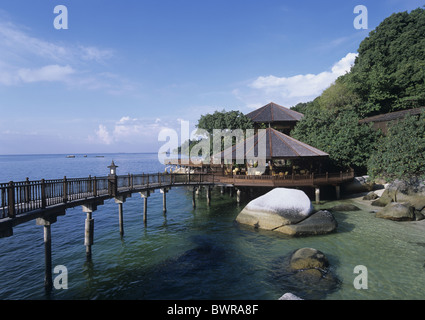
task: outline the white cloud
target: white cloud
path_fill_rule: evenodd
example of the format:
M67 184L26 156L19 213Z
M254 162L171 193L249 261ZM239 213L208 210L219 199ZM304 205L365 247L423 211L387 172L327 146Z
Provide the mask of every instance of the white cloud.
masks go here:
M100 143L110 145L113 141L113 140L105 126L101 124L96 132L96 135Z
M95 132L95 139L93 136L89 136L88 140L93 143L99 143L109 145L116 143L124 143L135 144L143 142L147 140L156 141L159 133L163 129L167 127L167 123L159 118L151 119L146 119L132 118L128 116L124 116L108 128L106 125L100 124L98 129Z
M331 71L324 71L318 74L302 74L289 77L279 77L272 75L259 77L247 85L247 88L234 89L233 94L246 103L247 107L255 108L271 101L287 106L292 106L300 102L305 102L310 101L317 97L339 77L347 72L349 72L358 54L354 53L350 53L332 66Z
M17 75L20 81L28 83L30 82L49 81L65 81L67 76L76 72L69 65L65 66L53 65L49 65L38 69L22 69L18 70Z

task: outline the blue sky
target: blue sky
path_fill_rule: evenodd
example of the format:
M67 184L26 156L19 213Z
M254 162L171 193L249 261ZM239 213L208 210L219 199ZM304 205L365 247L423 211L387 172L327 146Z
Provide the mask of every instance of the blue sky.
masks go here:
M359 43L384 19L395 12L408 11L424 6L425 1L407 0L284 1L280 0L89 0L51 0L47 1L13 0L2 0L0 6L0 154L67 153L157 152L163 142L158 142L158 134L162 128L180 129L180 120L189 121L192 128L201 115L219 110L238 110L247 113L272 101L287 107L314 99L340 75L347 71L354 60ZM56 5L65 5L68 10L68 30L56 30L52 24L57 15L52 12ZM368 8L368 30L356 30L352 24L356 16L353 11L358 4Z

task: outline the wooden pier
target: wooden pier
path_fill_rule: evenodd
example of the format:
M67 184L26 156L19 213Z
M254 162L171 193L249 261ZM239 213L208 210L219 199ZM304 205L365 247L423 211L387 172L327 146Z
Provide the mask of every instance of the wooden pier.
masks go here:
M320 186L332 185L336 187L337 197L339 197L339 187L342 183L352 180L354 176L354 172L318 175L293 176L250 176L239 175L227 176L212 172L184 173L168 173L116 175L116 166L112 162L109 175L102 177L70 178L30 181L29 179L19 182L0 183L0 238L12 236L14 227L35 219L36 224L44 227L45 265L45 288L51 290L52 283L51 225L57 221L57 217L65 215L67 209L80 206L86 214L84 244L86 248L87 259L91 259L93 240L94 222L92 213L108 199L114 199L118 205L119 231L122 237L124 233L123 216L123 205L128 197L135 193L139 193L144 200L143 221L147 222L147 214L148 198L154 190L159 189L163 195L163 213L167 211L166 195L172 187L191 186L193 191L193 207L196 207L195 195L202 186L207 188L206 196L207 204L211 204L211 190L213 186L221 186L223 194L224 187L230 187L232 196L235 187L238 203L241 198L241 190L246 187L298 187L307 186L316 188L316 201L320 200Z

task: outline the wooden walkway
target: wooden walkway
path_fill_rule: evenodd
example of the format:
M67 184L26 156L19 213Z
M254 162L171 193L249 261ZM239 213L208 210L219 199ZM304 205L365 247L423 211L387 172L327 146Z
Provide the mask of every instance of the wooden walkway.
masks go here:
M231 193L234 187L237 191L237 201L240 201L241 190L247 187L316 187L316 201L318 201L320 193L320 186L332 185L336 187L338 198L340 184L354 179L354 171L345 173L317 175L265 176L250 176L242 175L226 176L210 173L168 173L128 175L120 176L112 174L105 177L94 177L82 178L46 180L14 182L0 183L0 238L12 236L14 226L36 219L36 224L44 227L45 267L45 287L47 291L52 289L51 225L57 221L57 217L65 215L66 209L81 206L84 213L86 213L84 242L87 259L91 260L91 248L94 242L93 236L94 224L92 213L108 199L114 199L118 206L120 235L124 235L123 220L123 203L134 193L139 193L144 200L143 220L146 224L147 217L147 200L149 196L155 189L159 189L163 195L163 211L166 212L166 194L172 187L183 186L193 186L193 207L195 208L195 195L201 186L206 186L207 201L210 205L211 197L211 187L217 185L222 187L222 192L225 186L230 187Z

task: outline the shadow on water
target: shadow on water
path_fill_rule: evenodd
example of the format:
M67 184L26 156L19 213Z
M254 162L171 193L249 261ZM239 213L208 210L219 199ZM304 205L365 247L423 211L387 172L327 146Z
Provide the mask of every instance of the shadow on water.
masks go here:
M305 300L320 300L325 299L327 295L335 292L340 289L342 283L335 273L335 269L332 265L325 270L320 270L323 276L319 277L309 275L308 272L302 271L293 271L290 267L290 259L293 253L292 251L290 254L277 258L270 263L268 281L273 284L278 291L284 293L291 293ZM333 261L335 257L331 257Z

